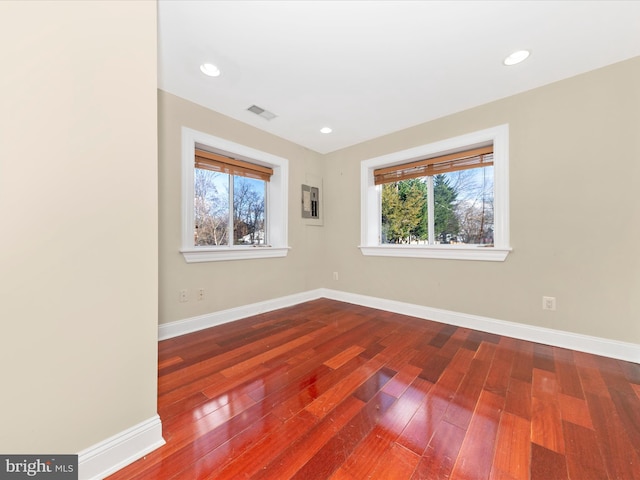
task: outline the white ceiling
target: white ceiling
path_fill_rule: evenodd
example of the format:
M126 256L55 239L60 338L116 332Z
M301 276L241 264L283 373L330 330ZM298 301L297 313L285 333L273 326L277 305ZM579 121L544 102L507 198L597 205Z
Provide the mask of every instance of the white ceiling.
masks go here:
M613 63L640 55L640 1L230 1L159 1L159 85L161 89L318 152L326 153ZM505 56L518 49L529 49L533 53L526 62L507 68L501 63ZM216 64L223 72L218 78L205 77L198 68L204 61ZM254 103L278 116L270 122L246 110ZM333 134L320 134L322 126L331 126Z

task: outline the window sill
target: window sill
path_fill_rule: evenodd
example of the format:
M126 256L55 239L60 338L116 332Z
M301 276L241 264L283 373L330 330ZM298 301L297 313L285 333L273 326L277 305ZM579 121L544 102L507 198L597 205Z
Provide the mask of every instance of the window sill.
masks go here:
M466 260L491 261L504 261L510 252L511 248L455 246L451 245L446 246L430 245L419 246L401 245L377 245L375 246L360 246L362 254L366 256L380 256L441 259Z
M216 261L245 260L251 259L268 258L285 257L288 253L289 247L250 247L207 247L183 249L180 251L183 255L187 263L211 262Z

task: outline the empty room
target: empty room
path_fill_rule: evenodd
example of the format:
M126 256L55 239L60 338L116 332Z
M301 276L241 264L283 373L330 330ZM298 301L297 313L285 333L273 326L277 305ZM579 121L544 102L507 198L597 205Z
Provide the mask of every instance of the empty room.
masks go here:
M633 253L640 235L640 1L0 1L0 215L4 225L0 239L0 344L3 393L0 403L0 478L46 478L50 471L69 479L433 479L640 480L640 255Z

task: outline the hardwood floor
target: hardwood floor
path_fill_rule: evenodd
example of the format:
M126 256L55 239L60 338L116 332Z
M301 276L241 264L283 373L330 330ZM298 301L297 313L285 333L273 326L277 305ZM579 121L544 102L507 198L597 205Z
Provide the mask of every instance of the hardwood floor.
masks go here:
M339 302L322 299L165 341L159 343L159 408L166 445L111 476L110 480L129 479L331 479L335 480L388 479L441 479L640 480L640 365L475 331Z

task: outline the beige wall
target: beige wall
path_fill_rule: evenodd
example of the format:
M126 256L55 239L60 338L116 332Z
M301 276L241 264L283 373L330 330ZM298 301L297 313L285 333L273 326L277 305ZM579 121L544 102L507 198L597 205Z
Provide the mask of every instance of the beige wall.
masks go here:
M319 154L163 91L158 91L159 127L159 150L160 228L159 232L160 300L160 323L175 321L302 292L321 286L321 275L313 275L322 269L324 226L309 226L306 220L302 219L300 209L301 187L310 173L322 179L323 172ZM181 130L183 126L288 159L289 163L289 215L288 232L290 251L286 257L241 261L225 261L187 264L179 251L181 246ZM179 302L179 291L185 288L189 294L189 302ZM205 288L205 298L201 301L196 300L196 292L201 288Z
M76 453L155 415L156 406L157 266L156 13L155 2L5 2L0 2L0 212L2 223L0 238L0 381L0 453Z
M640 57L612 66L370 141L326 156L325 174L326 242L324 285L340 290L521 323L630 342L640 343L640 261L637 246L640 235ZM510 192L512 252L504 263L444 260L365 257L359 252L360 226L359 161L505 123L510 125ZM541 311L541 296L557 296L557 312ZM339 282L331 281L333 270L341 273Z
M640 343L640 256L634 251L640 235L638 189L640 146L640 57L627 61L322 156L221 115L160 91L160 322L165 323L321 287L616 340ZM357 248L360 238L360 161L385 154L506 123L510 126L511 253L505 262L364 257ZM186 264L180 254L180 129L183 125L291 159L289 230L291 253L286 259ZM299 217L299 187L310 172L323 176L324 227L307 227ZM178 293L181 288L218 290L203 302L178 303ZM557 297L557 312L542 311L541 296ZM339 281L333 280L332 272L339 272Z

